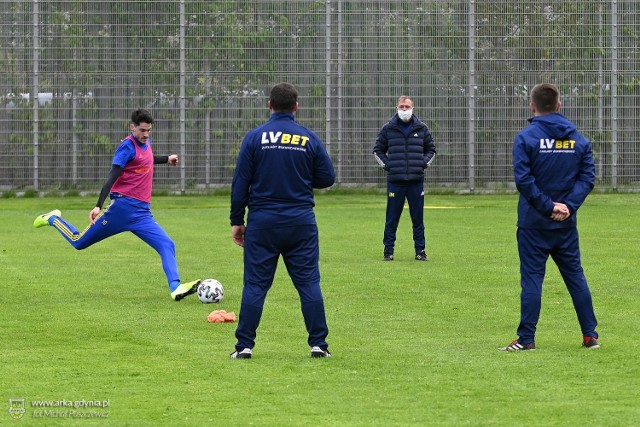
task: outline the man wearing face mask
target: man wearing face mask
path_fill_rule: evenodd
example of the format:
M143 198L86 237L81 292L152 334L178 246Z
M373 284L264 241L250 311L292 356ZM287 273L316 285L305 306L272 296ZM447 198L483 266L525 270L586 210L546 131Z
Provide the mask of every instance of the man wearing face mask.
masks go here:
M384 246L384 261L393 261L397 227L406 201L408 201L410 215L412 220L415 255L415 261L427 261L424 219L424 171L432 162L436 153L435 144L431 134L426 124L413 114L413 101L407 96L401 96L397 103L397 113L382 128L378 134L373 152L376 160L387 172L387 198L386 219L383 242Z

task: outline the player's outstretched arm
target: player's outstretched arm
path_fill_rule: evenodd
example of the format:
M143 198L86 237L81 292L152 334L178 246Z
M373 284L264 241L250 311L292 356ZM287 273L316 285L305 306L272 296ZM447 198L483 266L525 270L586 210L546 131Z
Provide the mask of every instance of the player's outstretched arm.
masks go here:
M179 159L177 154L171 154L173 155L165 156L155 156L154 154L154 164L167 164L167 163L172 166L178 165Z

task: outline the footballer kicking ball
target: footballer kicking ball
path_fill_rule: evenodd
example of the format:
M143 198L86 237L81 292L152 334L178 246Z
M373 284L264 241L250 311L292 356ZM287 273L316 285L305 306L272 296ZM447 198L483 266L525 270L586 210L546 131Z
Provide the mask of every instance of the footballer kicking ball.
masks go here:
M214 279L205 279L198 285L197 292L199 298L201 302L206 304L215 303L219 303L223 299L224 295L224 287L218 280Z

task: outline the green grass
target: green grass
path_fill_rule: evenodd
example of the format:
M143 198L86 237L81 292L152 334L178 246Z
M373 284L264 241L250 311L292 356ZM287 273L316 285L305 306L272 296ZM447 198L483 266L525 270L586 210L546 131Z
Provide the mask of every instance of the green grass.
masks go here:
M282 264L267 300L252 361L230 360L227 355L233 350L235 324L209 324L205 318L214 308L238 312L242 285L242 251L230 239L228 196L154 198L154 215L176 242L180 270L184 280L212 276L225 284L226 298L217 306L205 306L193 296L177 304L171 300L157 254L131 234L118 235L83 251L75 251L54 229L32 229L34 216L58 207L78 227L84 227L94 198L13 198L0 200L0 323L2 327L0 399L6 405L0 416L0 425L69 425L166 426L187 425L327 426L488 425L521 424L547 426L584 425L632 426L640 420L638 320L640 296L636 273L640 251L639 195L592 194L579 215L584 267L594 298L603 348L593 351L580 348L581 336L570 298L553 263L549 263L535 352L505 353L495 350L513 340L519 316L519 276L515 234L517 195L426 196L427 264L414 261L408 212L401 219L394 263L381 262L385 203L384 194L319 194L316 211L320 229L322 282L330 331L332 359L311 359L296 293ZM34 400L109 400L110 407L79 410L108 411L108 419L34 418ZM19 422L8 415L8 401L14 398L26 398L26 413Z

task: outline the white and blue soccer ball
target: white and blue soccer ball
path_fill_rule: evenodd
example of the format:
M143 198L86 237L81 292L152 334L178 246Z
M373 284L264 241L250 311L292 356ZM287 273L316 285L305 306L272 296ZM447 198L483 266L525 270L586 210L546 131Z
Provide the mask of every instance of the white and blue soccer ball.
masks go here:
M224 297L224 287L218 280L214 279L205 279L198 285L197 292L199 298L201 302L206 304L215 303L219 303Z

